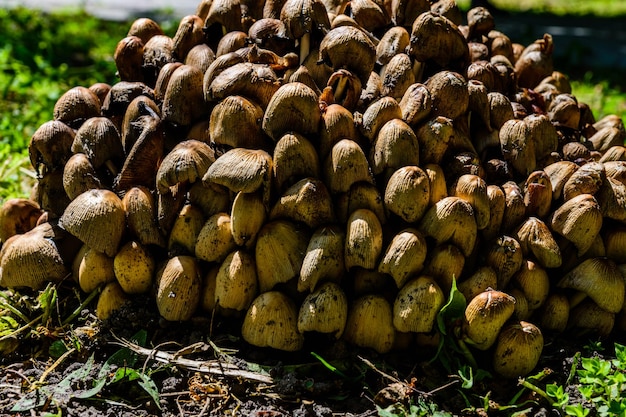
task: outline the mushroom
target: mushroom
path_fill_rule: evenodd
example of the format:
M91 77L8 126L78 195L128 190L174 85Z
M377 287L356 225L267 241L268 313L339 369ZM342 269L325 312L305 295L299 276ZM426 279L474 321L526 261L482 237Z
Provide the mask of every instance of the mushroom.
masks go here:
M538 364L544 345L544 341L543 336L539 328L535 324L525 321L519 321L508 325L503 328L498 336L493 355L493 366L496 373L506 378L519 378L528 375Z
M317 289L308 295L302 303L299 310L297 327L300 333L313 332L328 334L337 339L341 337L344 331L346 325L348 312L348 301L344 291L337 283L331 282L326 282Z
M85 154L95 169L97 170L105 166L112 176L116 176L124 158L124 153L119 132L111 120L105 117L92 117L84 122L77 131L71 148L72 152Z
M119 310L127 303L131 301L129 298L124 292L117 280L106 284L99 295L96 307L96 317L101 321L109 319L113 313Z
M230 215L231 225L231 230L234 240L237 245L249 248L254 247L258 233L264 224L267 218L267 211L264 203L262 194L258 192L247 193L238 191L232 203Z
M160 194L166 194L170 192L171 187L177 184L183 184L190 185L203 177L211 165L216 160L214 150L208 144L195 140L191 139L181 142L172 149L163 159L156 174L156 181L157 189Z
M403 288L406 282L412 277L416 276L423 270L427 252L426 240L419 231L413 228L406 228L394 235L385 252L378 266L378 271L392 276L396 284L397 288Z
M156 267L156 262L152 254L147 247L135 240L131 240L122 245L113 260L113 268L116 279L126 294L140 294L145 293L151 289L154 279Z
M393 325L392 307L389 303L383 296L370 294L362 296L356 299L349 308L347 321L344 333L344 338L350 343L360 347L373 349L377 352L382 354L390 351L393 346L396 332Z
M318 131L321 117L321 113L318 103L318 98L314 91L305 84L297 82L291 82L281 86L274 94L266 107L263 119L262 127L268 136L277 141L286 133L290 131L294 131L303 135L316 135Z
M71 201L59 220L60 226L79 239L90 247L107 255L113 257L116 253L126 226L124 209L120 198L111 191L103 189L92 189L81 194Z
M269 215L270 220L282 218L287 218L297 222L301 222L313 229L323 225L333 223L335 220L332 198L327 188L321 180L314 178L304 178L291 186L284 192L272 208Z
M393 322L395 329L401 332L412 332L427 333L431 332L435 323L438 314L445 301L445 297L442 290L432 277L425 276L420 276L410 280L399 291L394 302L393 309Z
M379 220L375 213L367 209L358 209L351 213L347 221L344 253L345 267L348 270L355 267L359 267L367 269L374 269L378 264L379 258L382 252L383 240L383 231Z
M71 147L74 140L75 134L74 130L62 121L56 120L51 120L40 125L31 138L28 148L29 159L37 174L53 171L63 167L72 154Z
M13 288L28 287L36 290L41 288L48 282L58 282L67 276L69 272L59 250L57 243L57 236L60 232L57 227L49 223L43 223L23 234L15 235L3 243L0 262L0 285L4 287Z
M525 221L516 229L512 235L520 244L523 253L527 256L532 256L537 259L538 263L545 268L556 268L561 266L562 261L561 254L561 250L547 225L542 221L535 217L530 217Z
M280 13L280 20L284 22L288 37L299 42L299 52L300 62L301 64L310 53L311 35L313 31L321 31L324 35L330 28L330 23L324 3L318 0L286 0L284 3Z
M98 288L116 280L116 276L114 270L114 262L113 258L103 253L93 249L86 245L83 246L76 256L72 265L72 272L74 280L77 281L82 291L89 293Z
M180 20L179 25L173 38L173 57L178 61L184 62L189 51L195 46L204 43L205 37L203 30L204 20L196 15L187 15Z
M271 290L278 284L287 282L299 275L310 237L308 232L290 220L281 219L268 222L259 231L255 248L255 259L260 291L265 292Z
M231 219L229 214L222 212L213 215L207 219L198 231L195 243L195 256L199 259L209 262L222 262L237 246L234 240L231 227Z
M429 207L430 197L430 185L429 178L423 170L415 165L407 165L397 169L390 176L385 188L384 195L384 201L386 209L408 223L415 223L420 221L424 216Z
M420 221L418 229L426 236L434 238L437 244L448 242L452 243L459 247L465 256L469 256L473 251L477 235L477 230L476 221L474 217L474 211L469 203L458 197L450 196L441 200L426 210Z
M319 228L315 230L308 243L299 276L297 287L298 291L303 292L307 291L312 292L323 282L330 281L335 282L339 282L345 273L344 258L345 232L340 229L337 225L327 225Z
M226 256L219 267L216 277L214 297L215 305L219 307L222 314L228 311L241 312L247 310L257 296L258 288L257 276L254 258L249 252L237 249Z
M0 244L5 242L12 236L26 233L34 228L42 215L43 211L35 201L24 198L16 197L7 199L0 207Z
M200 269L198 265L198 261L193 256L176 256L171 258L157 271L156 278L157 285L156 298L156 302L159 313L165 320L172 321L185 321L190 319L193 315L200 302L200 288L201 282Z
M463 326L464 340L479 350L487 350L496 342L501 329L506 322L512 315L515 308L515 299L510 295L501 291L493 290L488 290L479 294L470 301L465 310L465 314Z
M203 211L197 206L193 204L185 204L180 211L173 224L168 236L168 240L167 247L169 256L182 255L193 255L195 252L197 238L206 221Z
M284 351L298 351L303 347L304 337L297 329L298 311L291 298L279 291L270 291L262 293L253 300L245 315L241 330L243 339L248 343L254 346L271 348Z
M563 276L557 283L557 287L574 290L572 297L570 297L570 309L572 309L581 302L584 298L589 297L601 308L611 313L616 313L620 311L624 305L625 289L625 281L620 271L615 262L608 258L601 257L587 259Z
M53 111L53 116L54 120L60 121L75 129L79 128L85 120L95 117L100 116L101 108L100 100L94 92L83 86L78 86L70 89L63 94L55 103Z
M153 196L149 189L143 186L136 186L128 190L124 195L122 202L126 218L126 222L129 230L140 243L144 245L153 245L165 247L165 239L158 226L156 218L157 205Z

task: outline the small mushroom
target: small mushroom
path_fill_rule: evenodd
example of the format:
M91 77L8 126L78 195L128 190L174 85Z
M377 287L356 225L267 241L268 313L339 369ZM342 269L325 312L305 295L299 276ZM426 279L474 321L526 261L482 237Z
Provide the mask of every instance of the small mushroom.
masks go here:
M174 322L190 320L193 315L200 302L200 290L201 282L200 269L196 258L189 256L175 256L167 261L163 267L158 270L156 277L157 286L156 297L156 302L159 313L166 320Z
M410 280L399 291L394 302L393 309L393 321L395 329L401 332L414 332L427 333L431 332L435 323L439 311L445 302L445 297L443 292L433 278L426 276L420 276Z
M63 94L55 103L53 111L53 118L66 124L71 127L76 129L80 127L84 121L93 117L100 116L101 108L100 100L94 92L83 86L78 86L70 89Z
M46 122L39 126L31 138L28 148L29 159L37 174L53 171L63 167L72 154L71 148L75 135L75 131L62 121L56 120ZM41 169L43 164L43 170Z
M515 308L515 299L508 294L501 291L493 290L489 290L481 293L468 302L465 312L465 317L463 325L463 330L466 341L479 350L487 350L496 342L499 334L503 326L512 315Z
M493 364L495 372L506 378L517 378L526 376L537 366L544 346L544 339L539 327L532 323L525 321L519 321L505 326L501 331L496 342L493 357Z
M308 291L313 292L323 282L330 281L339 282L345 273L344 260L344 255L345 233L336 225L330 225L321 227L315 230L308 243L299 276L297 287L300 292Z
M214 150L208 144L195 140L191 139L181 142L172 149L163 159L156 174L156 181L158 192L162 194L166 194L170 192L171 187L177 184L192 184L203 177L211 165L216 160Z
M413 228L408 228L402 230L393 236L392 240L386 248L383 256L378 266L378 271L392 276L398 288L403 288L406 282L412 277L416 276L423 270L427 252L427 247L426 240L419 231Z
M35 289L40 289L48 282L59 282L68 275L69 271L62 257L55 239L60 232L54 229L57 227L49 223L42 223L24 234L16 235L3 243L0 264L0 283L1 287L16 288L25 287Z
M308 232L289 220L281 219L266 223L258 233L255 249L255 258L260 291L264 292L272 289L278 284L286 282L299 275L310 237Z
M254 346L271 348L284 351L298 351L303 347L304 337L297 329L298 311L293 301L286 295L278 291L269 291L262 293L253 300L245 315L241 330L243 339L248 343Z
M298 331L303 334L306 332L314 332L332 335L335 339L339 339L342 335L346 326L348 311L348 301L344 291L337 283L331 282L326 282L313 292L308 295L303 302L299 310L298 319Z
M125 243L119 250L113 260L113 267L116 280L120 284L125 294L140 294L145 293L151 289L154 281L156 266L156 260L148 248L137 241L132 240Z
M59 225L73 235L92 248L113 257L116 253L126 226L124 209L120 198L111 191L103 189L92 189L76 197L68 206L59 220Z
M608 258L600 257L602 258L590 258L585 260L562 277L556 285L560 288L575 290L575 292L570 299L570 309L572 309L581 301L587 297L591 298L600 308L612 313L616 313L620 311L624 305L625 289L625 281L620 271L615 262Z
M117 175L119 167L124 159L124 153L119 132L111 120L105 117L92 117L84 122L77 131L71 148L74 153L84 153L96 170L106 166L111 175Z
M0 207L0 243L6 242L12 236L26 233L34 228L42 215L43 211L35 201L24 198L16 197L7 199Z
M349 308L347 321L344 333L344 338L350 343L357 346L365 348L370 348L381 354L388 352L392 349L394 343L396 332L393 325L393 317L392 308L388 301L380 295L365 295L356 299Z
M249 253L244 250L235 250L227 255L221 264L217 273L215 287L215 305L227 312L232 310L237 312L246 311L257 296L258 286L254 257Z

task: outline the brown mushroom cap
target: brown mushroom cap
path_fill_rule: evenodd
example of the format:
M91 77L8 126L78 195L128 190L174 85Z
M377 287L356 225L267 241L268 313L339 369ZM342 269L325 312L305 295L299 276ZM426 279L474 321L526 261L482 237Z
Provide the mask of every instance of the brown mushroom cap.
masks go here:
M0 287L28 287L34 289L39 289L49 282L59 281L69 273L68 269L65 265L55 241L50 233L52 225L48 223L44 223L23 234L16 235L2 246L2 257L0 261Z
M587 259L562 277L556 286L563 288L569 288L583 293L590 298L601 308L612 313L616 313L620 311L624 305L625 289L625 281L618 267L611 259L602 257L603 258L593 258Z
M92 189L77 196L67 207L60 219L59 224L63 228L89 246L112 257L116 254L120 242L125 229L125 212L120 198L111 191L103 189Z

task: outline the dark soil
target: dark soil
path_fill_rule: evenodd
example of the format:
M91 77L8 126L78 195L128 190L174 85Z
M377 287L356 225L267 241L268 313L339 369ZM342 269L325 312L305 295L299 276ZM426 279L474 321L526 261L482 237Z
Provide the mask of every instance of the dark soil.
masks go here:
M364 416L380 415L377 406L384 408L393 404L418 405L422 415L430 415L426 407L465 416L506 415L521 411L523 416L559 416L559 411L551 409L544 399L519 385L517 381L482 374L489 369L489 351L475 357L483 370L474 374L473 387L463 387L457 368L446 370L440 361L432 361L437 349L427 347L398 350L383 355L345 345L342 341L324 340L317 335L309 338L302 352L290 353L250 346L239 338L240 318L221 319L201 315L186 323L164 323L148 297L140 297L104 323L99 323L87 308L71 327L55 327L51 320L47 328L39 328L23 339L16 350L0 359L0 415L37 415L94 416L218 416L236 415L264 417L291 416L297 417ZM137 380L126 378L106 385L96 394L90 396L88 390L96 384L100 369L110 357L121 349L120 340L130 340L140 330L147 335L145 347L171 353L178 352L178 357L201 363L209 361L234 364L242 371L248 370L272 379L273 383L259 382L243 376L225 376L218 372L199 372L179 364L158 362L153 355L138 354L134 365L126 368L147 373L158 389L158 405ZM589 339L569 340L566 335L545 335L545 349L536 371L546 370L546 376L537 386L553 383L564 385L571 371L574 354L582 350ZM94 364L88 375L62 388L62 380L74 371L82 369L93 354ZM60 339L75 349L57 363L50 353ZM11 411L27 397L37 406L31 411ZM313 356L312 351L328 362L328 367ZM567 388L572 396L578 391L572 386ZM113 366L108 373L112 376L119 367Z

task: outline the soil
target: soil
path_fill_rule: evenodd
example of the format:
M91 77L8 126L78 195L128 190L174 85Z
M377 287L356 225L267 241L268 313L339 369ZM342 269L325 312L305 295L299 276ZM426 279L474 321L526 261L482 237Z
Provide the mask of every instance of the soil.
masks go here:
M396 404L421 406L422 413L405 415L434 415L425 408L427 403L441 411L461 416L511 415L514 410L525 416L559 416L559 411L550 408L545 400L529 390L521 388L517 380L506 380L490 374L483 378L482 374L489 371L489 351L475 357L483 370L473 376L473 387L463 387L458 368L445 369L440 361L431 361L437 351L434 346L396 350L383 355L364 349L357 349L342 342L318 337L309 337L303 351L292 353L250 346L239 337L240 318L220 318L200 315L186 323L168 323L161 320L150 297L139 297L104 322L99 322L88 307L71 324L60 328L51 319L46 327L39 327L22 339L16 349L0 358L0 415L17 415L110 416L223 416L234 415L264 417L291 416L295 417L376 416L381 408ZM589 339L570 340L567 335L545 335L545 346L537 371L544 369L545 377L537 386L553 383L565 386L572 396L577 394L575 386L566 384L574 356ZM146 335L145 350L132 354L127 350L123 362L106 369L107 384L96 393L90 391L102 376L101 369L114 354L124 348L121 341L128 341L141 332ZM158 393L158 405L141 383L126 370L134 370L150 376ZM59 288L59 294L68 291L58 304L61 315L75 307L71 288ZM69 351L60 360L51 353L61 340ZM29 399L35 410L14 411L22 404ZM129 376L113 382L113 376L121 370ZM159 361L157 352L170 353L169 360ZM219 364L210 372L198 366ZM68 382L68 376L73 372L85 372ZM229 377L220 372L219 367L232 370ZM90 370L85 367L93 356L93 365ZM327 365L310 353L315 352ZM515 403L515 409L504 407Z

